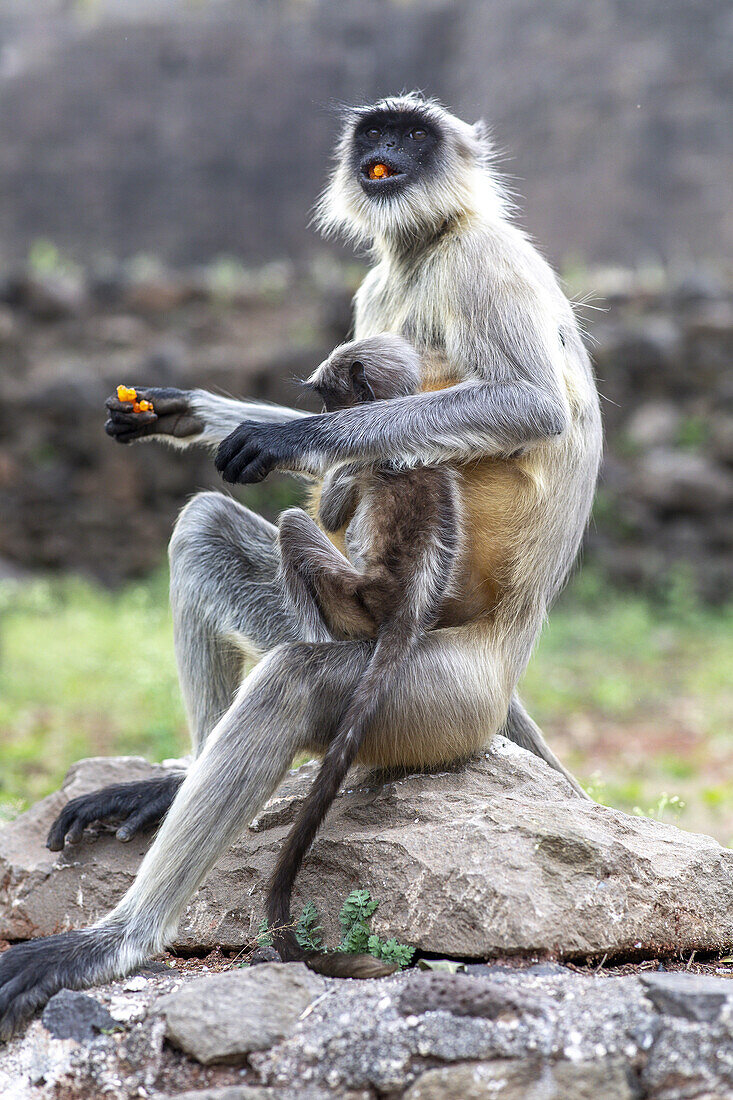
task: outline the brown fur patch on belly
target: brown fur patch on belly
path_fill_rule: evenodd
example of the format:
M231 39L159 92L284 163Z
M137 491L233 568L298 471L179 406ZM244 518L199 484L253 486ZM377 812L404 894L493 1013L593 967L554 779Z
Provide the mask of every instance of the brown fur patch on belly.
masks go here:
M466 526L466 546L458 584L459 595L447 601L441 620L442 626L453 626L493 616L512 581L513 568L531 510L544 486L542 453L535 451L530 454L509 459L488 458L459 467L459 489ZM437 361L428 368L422 388L423 392L444 390L459 380L445 375L446 365ZM320 484L310 489L308 510L317 522ZM345 529L327 535L334 545L345 555Z

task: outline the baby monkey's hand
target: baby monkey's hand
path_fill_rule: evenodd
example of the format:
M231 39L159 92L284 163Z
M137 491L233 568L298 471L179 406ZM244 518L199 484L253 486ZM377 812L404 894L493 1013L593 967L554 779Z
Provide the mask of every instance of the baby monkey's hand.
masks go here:
M105 401L108 415L104 430L119 443L127 443L153 436L166 436L183 439L200 434L204 428L203 420L192 412L189 392L173 388L134 388L119 385L115 394Z

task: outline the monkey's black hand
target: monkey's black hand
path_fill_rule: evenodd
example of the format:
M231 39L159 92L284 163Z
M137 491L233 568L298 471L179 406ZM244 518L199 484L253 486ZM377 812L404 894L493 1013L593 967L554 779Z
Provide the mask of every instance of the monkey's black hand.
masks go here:
M104 430L119 443L128 443L154 435L166 435L182 439L197 435L204 430L204 422L193 413L190 404L190 395L185 391L173 388L137 388L138 398L152 402L153 411L134 413L132 402L120 402L115 393L105 401L108 415Z
M52 851L61 851L66 843L75 844L81 841L85 827L95 822L122 821L116 833L117 839L123 842L131 840L137 833L158 823L168 810L184 778L180 772L169 775L138 781L116 784L70 800L54 822L47 837L46 846Z
M316 417L307 417L282 424L272 424L253 421L244 421L219 445L214 464L226 482L246 484L261 482L270 472L278 467L297 469L297 457L303 451L306 434L302 426Z

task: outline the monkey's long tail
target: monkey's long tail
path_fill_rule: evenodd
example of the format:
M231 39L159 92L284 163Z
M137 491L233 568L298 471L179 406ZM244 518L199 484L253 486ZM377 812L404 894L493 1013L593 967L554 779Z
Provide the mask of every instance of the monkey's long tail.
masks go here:
M374 652L349 705L324 756L320 769L281 851L268 891L267 914L275 947L285 961L304 960L310 968L328 976L372 978L395 972L396 965L383 963L371 956L332 952L323 954L304 951L299 944L292 926L290 910L292 889L303 860L358 753L369 725L374 718L385 696L384 684L394 685L395 675L406 661L415 643L414 632L397 628L393 624L378 639Z

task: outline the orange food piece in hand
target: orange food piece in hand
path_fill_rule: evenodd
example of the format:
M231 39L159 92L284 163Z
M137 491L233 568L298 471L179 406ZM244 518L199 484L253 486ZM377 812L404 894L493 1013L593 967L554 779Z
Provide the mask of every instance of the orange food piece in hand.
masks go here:
M119 385L117 388L117 397L120 402L128 403L133 402L133 413L138 413L150 411L154 411L154 407L152 402L144 398L139 400L135 388Z
M380 179L389 176L390 172L387 166L379 162L378 164L371 166L369 170L369 177L372 179Z

